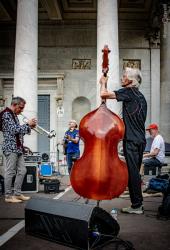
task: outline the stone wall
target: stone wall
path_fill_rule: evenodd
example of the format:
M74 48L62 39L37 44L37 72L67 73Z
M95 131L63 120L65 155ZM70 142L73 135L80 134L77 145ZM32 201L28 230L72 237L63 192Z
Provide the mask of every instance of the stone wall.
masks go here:
M68 120L72 118L72 104L77 97L86 97L90 102L91 109L96 108L96 60L97 57L96 52L96 24L74 25L63 25L53 25L49 26L43 25L39 26L39 37L38 60L38 68L40 72L54 72L58 73L62 72L65 76L64 81L64 115L61 119L56 117L57 125L58 140L61 140L67 127ZM120 61L120 74L121 76L123 65L123 59L137 59L141 60L141 67L143 78L143 82L141 86L141 90L144 94L148 103L148 108L147 125L150 121L151 113L151 96L150 51L148 42L144 37L144 30L120 30L119 33ZM8 29L4 29L0 28L0 74L8 72L13 72L14 61L15 27ZM72 59L91 59L91 69L72 69ZM55 111L50 115L56 115L56 110ZM48 83L46 87L48 91ZM11 96L12 94L12 88L11 90ZM111 58L112 54L109 55Z

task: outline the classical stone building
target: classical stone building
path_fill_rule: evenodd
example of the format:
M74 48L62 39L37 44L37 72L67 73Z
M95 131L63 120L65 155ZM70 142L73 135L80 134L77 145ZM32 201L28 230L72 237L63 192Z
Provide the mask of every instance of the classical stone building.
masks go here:
M6 105L10 105L12 95L18 95L23 97L28 101L24 113L27 117L38 117L39 124L49 131L55 129L57 136L51 140L43 136L34 133L26 138L26 144L34 151L56 151L56 145L62 138L69 119L73 118L79 121L84 114L96 108L100 101L98 80L101 74L102 48L107 43L111 51L109 55L109 76L108 89L113 90L120 87L120 78L123 68L127 65L133 67L138 67L142 70L143 79L141 90L147 99L148 107L147 123L154 122L160 123L161 131L169 143L170 141L170 71L169 67L170 47L169 1L149 0L44 0L0 0L0 98L1 108L3 108L3 98ZM115 113L120 113L121 107L114 101L108 101L108 105Z

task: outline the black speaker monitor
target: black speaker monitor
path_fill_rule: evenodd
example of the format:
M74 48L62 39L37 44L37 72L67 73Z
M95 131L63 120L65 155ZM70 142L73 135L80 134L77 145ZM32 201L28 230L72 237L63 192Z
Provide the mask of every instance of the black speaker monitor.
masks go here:
M25 162L25 166L27 171L22 184L21 191L25 193L33 193L38 192L38 165L37 163ZM16 176L14 176L12 180L12 184L14 187L14 184Z
M29 163L25 162L25 166L27 170L27 172L24 178L23 183L21 189L21 191L26 193L27 192L29 193L34 192L38 192L38 164L34 163Z
M56 200L52 199L42 198L33 198L27 202L25 210L25 229L26 233L62 244L73 247L77 249L90 249L91 246L96 247L108 240L117 235L119 231L119 224L113 219L111 215L101 208L93 205L85 204L74 202L69 202Z

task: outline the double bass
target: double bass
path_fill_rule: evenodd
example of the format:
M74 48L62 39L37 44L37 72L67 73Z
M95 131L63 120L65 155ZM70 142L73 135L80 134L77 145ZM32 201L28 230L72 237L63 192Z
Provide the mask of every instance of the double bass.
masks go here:
M125 129L124 124L121 118L116 114L107 108L105 99L104 101L103 99L101 105L96 109L85 115L81 120L79 128L80 137L84 142L84 151L80 159L75 162L72 169L70 178L71 184L75 192L81 196L88 199L101 200L109 200L116 197L119 197L121 193L123 193L127 186L128 182L128 173L126 163L119 158L118 153L118 145L119 141L123 138ZM107 76L109 62L108 57L109 50L107 44L103 50L103 61L102 65L103 71L104 76Z

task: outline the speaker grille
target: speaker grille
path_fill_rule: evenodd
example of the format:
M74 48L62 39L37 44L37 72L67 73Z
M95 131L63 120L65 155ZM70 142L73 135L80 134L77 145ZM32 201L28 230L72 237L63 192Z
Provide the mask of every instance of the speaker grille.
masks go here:
M93 205L71 202L59 201L49 199L41 198L32 198L27 204L25 210L25 231L30 234L39 237L79 249L87 249L96 242L96 247L107 240L101 237L101 240L96 240L93 236L93 232L97 227L98 232L102 235L107 235L114 236L118 234L119 230L119 226L117 222L104 210L102 208L96 207Z

